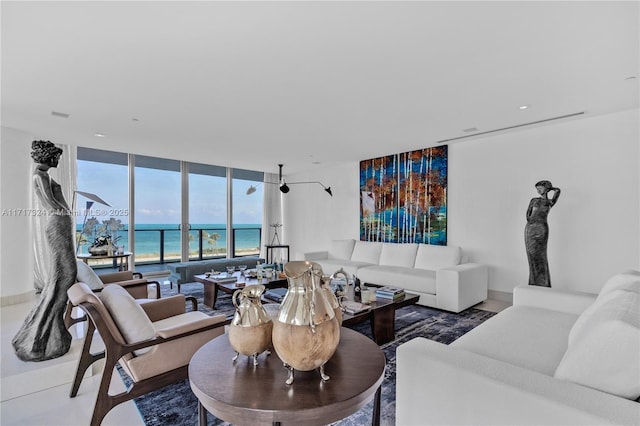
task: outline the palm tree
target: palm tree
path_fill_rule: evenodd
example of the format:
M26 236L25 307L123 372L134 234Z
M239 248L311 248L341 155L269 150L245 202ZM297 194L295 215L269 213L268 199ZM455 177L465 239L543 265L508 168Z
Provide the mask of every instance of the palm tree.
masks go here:
M217 246L217 242L221 236L219 233L214 232L210 234L204 233L206 234L207 242L212 245L214 246L214 247L213 251L215 255L218 249Z

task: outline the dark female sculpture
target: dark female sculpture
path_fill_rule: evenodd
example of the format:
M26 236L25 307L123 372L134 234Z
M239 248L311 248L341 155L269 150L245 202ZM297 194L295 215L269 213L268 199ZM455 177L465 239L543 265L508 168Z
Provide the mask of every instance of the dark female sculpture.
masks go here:
M52 267L47 277L38 302L33 307L22 326L12 341L15 353L22 361L41 361L61 356L69 351L72 337L66 328L63 319L67 298L67 290L75 281L77 273L74 244L72 215L62 193L61 186L49 176L48 169L57 166L63 151L48 141L33 141L31 156L37 164L33 174L34 191L45 211L39 213L45 214L48 220L45 233L51 257Z
M551 182L545 180L538 182L535 186L541 197L531 199L526 215L527 223L525 227L525 243L530 272L528 285L551 287L550 276L547 255L547 246L549 231L547 217L550 210L556 203L560 195L560 189L552 186ZM552 198L548 198L549 191L554 191Z

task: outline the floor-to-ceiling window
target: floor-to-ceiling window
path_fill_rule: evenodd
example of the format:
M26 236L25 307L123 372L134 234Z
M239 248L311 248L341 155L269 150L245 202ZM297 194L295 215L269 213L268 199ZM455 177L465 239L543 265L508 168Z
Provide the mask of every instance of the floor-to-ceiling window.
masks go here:
M180 225L181 221L181 170L179 161L136 155L134 159L135 229L135 258L137 263L154 263L180 260L182 252Z
M74 201L77 214L76 221L76 237L78 244L78 253L87 253L89 247L97 238L110 236L115 245L122 246L128 251L127 232L130 212L128 206L128 163L127 154L78 147L77 156L77 190L87 195L77 193ZM95 196L107 204L95 200Z
M195 260L220 257L233 257L259 254L262 231L263 189L263 173L203 164L121 153L78 147L78 190L96 194L104 199L111 206L92 205L84 227L82 218L78 219L78 236L81 241L80 250L85 253L95 238L102 234L111 233L119 246L134 251L136 263L160 263L183 260ZM130 226L133 237L132 248L128 245L128 234ZM78 210L84 206L85 198L78 196ZM249 188L256 189L247 194Z
M262 219L264 203L263 187L262 183L264 174L259 172L238 169L231 170L232 180L232 206L233 240L234 256L253 255L259 254L262 228ZM255 189L255 192L248 189L250 188Z
M188 187L189 223L190 227L189 236L189 259L199 259L221 257L227 257L227 235L226 231L227 225L227 197L226 168L217 166L193 163L188 163Z

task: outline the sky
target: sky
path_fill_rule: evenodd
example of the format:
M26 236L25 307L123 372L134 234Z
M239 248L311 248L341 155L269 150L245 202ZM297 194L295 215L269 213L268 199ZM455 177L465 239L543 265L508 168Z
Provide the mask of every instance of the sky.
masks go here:
M180 224L180 173L176 172L144 168L135 168L136 200L135 222L139 224ZM107 220L112 216L128 224L128 175L126 166L78 160L77 172L77 190L95 194L107 202L111 207L101 205L97 203L93 205L91 213L100 221ZM220 177L190 174L189 185L189 224L226 224L226 178ZM262 224L263 186L257 184L257 191L250 195L246 195L247 188L256 182L235 179L233 194L233 224ZM78 195L77 208L84 209L87 199Z

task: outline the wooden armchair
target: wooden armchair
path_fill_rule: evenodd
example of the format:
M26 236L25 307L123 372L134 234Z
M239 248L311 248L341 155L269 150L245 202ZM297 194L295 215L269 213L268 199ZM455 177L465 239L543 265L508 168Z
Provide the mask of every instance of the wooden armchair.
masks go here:
M130 271L126 271L107 273L99 275L87 264L79 260L77 262L77 281L86 283L93 291L100 291L105 285L115 283L126 288L129 293L136 299L144 299L148 298L148 285L155 284L156 299L160 299L160 284L156 281L151 281L143 278L141 273Z
M99 297L84 283L78 282L67 291L71 303L84 311L89 319L87 332L69 397L76 397L85 371L97 360L105 358L105 364L90 425L99 425L107 413L115 406L149 392L187 378L189 361L193 355L203 344L224 333L225 315L211 317L199 311L185 312L186 296L179 295L140 304L121 286L106 286ZM119 362L122 368L132 378L133 384L127 390L116 395L109 395L109 387L115 366ZM103 352L92 354L90 348L96 328L106 346ZM187 298L194 304L195 298Z
M77 261L77 266L78 270L77 281L86 283L94 292L101 292L105 286L115 284L124 288L133 298L143 302L154 299L149 299L149 285L155 285L155 299L161 298L160 282L146 279L140 273L131 271L125 271L101 274L101 275L96 274L91 267L81 261ZM67 328L78 322L86 320L85 316L73 317L73 306L69 301L64 314L64 321Z
M128 271L123 271L119 272L116 272L97 275L104 285L113 284L117 284L123 287L136 299L144 299L148 298L148 288L150 284L155 284L155 299L161 299L160 283L158 281L154 281L143 278L142 274L138 272Z

